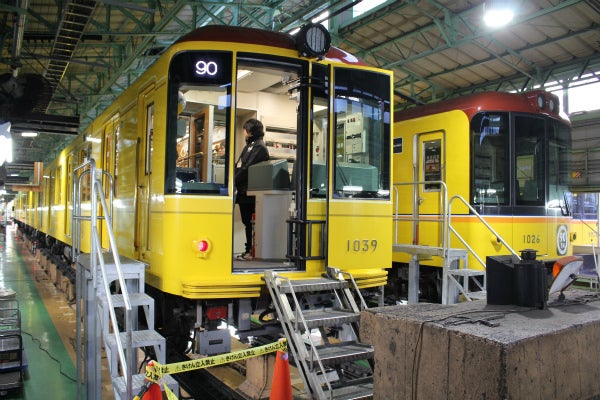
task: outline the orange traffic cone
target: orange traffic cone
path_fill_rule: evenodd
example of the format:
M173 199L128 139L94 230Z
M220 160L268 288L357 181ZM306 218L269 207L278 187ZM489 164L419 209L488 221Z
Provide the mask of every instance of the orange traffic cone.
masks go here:
M149 388L147 392L143 395L142 400L161 400L163 399L162 392L160 387L157 383L153 383Z
M271 387L270 400L292 400L292 389L288 357L288 353L277 350L276 359L274 368L272 384Z

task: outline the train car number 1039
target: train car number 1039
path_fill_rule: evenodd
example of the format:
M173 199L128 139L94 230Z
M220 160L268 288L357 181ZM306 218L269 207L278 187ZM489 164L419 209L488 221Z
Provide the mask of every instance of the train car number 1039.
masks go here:
M375 252L378 243L376 239L356 239L354 240L347 240L347 252Z

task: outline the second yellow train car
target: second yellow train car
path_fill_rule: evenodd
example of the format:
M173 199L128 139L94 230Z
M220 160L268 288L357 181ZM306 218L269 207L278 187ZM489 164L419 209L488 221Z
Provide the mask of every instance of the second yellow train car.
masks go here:
M459 235L472 250L467 263L469 268L483 270L486 256L503 255L527 249L536 250L538 259L550 262L571 252L570 226L571 222L568 161L571 138L570 122L561 116L558 97L542 90L519 94L490 92L476 94L396 113L394 129L394 186L397 192L395 243L443 247L446 240L449 248L466 248ZM440 301L442 280L441 258L421 261L420 291L423 298ZM397 251L394 255L394 276L400 276L405 283L410 254ZM486 223L475 216L477 212ZM485 223L494 229L489 231Z

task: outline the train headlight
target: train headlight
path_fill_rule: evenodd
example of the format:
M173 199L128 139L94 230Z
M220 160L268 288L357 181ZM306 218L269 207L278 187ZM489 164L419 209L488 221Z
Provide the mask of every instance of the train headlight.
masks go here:
M331 36L325 27L319 24L310 23L302 26L296 36L296 46L301 56L308 57L315 57L322 58L329 50L331 43Z
M537 104L540 109L544 109L546 101L545 102L545 98L543 94L539 94L537 97Z
M205 258L208 254L212 248L211 244L209 240L204 238L205 239L194 240L193 243L193 249L196 254L197 257L200 257Z
M557 107L555 99L551 98L550 98L548 103L549 109L549 111L553 113L557 111Z

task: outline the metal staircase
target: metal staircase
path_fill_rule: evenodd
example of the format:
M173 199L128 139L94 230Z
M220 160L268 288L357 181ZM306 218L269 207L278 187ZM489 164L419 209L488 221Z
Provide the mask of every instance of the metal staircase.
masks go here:
M143 347L153 348L158 363L166 363L166 340L154 328L154 300L144 292L145 263L119 256L112 228L112 177L105 172L96 169L94 159L76 168L73 173L73 199L72 232L74 256L77 272L77 321L83 320L83 324L77 324L77 350L78 398L82 398L82 383L86 382L86 399L102 399L101 347L104 343L115 399L132 399L139 391L144 383L145 374L135 374L138 350ZM90 253L81 253L82 221L90 225ZM110 250L103 249L98 225L99 219L106 222L102 227L108 235ZM174 393L178 393L178 383L167 375L164 381ZM146 327L138 327L138 315L140 311L144 314ZM108 183L108 203L102 186L102 176ZM90 205L84 213L83 201ZM118 314L125 317L118 318Z
M429 260L433 257L439 257L442 261L442 304L453 304L458 302L460 294L467 301L486 298L486 280L485 263L453 226L452 221L452 207L454 203L462 203L477 220L517 259L521 258L510 246L463 197L456 195L448 200L446 183L442 181L429 181L427 182L409 182L395 183L394 188L396 195L396 221L393 251L406 253L412 255L409 263L408 302L412 304L418 303L419 262L423 260ZM429 222L440 224L441 239L437 246L399 243L398 238L398 214L398 187L405 185L413 186L412 217L407 220L412 221L412 228L411 237L416 238L419 222ZM440 214L436 218L429 215L421 220L418 210L420 202L416 188L428 184L435 184L440 186L439 197ZM469 256L473 257L482 267L478 269L472 268L468 265ZM450 248L450 235L459 241L463 248Z
M360 311L367 307L351 275L334 268L326 267L326 277L313 279L293 280L280 275L273 271L265 271L265 280L287 340L291 356L290 361L296 366L311 397L315 399L371 399L373 394L374 349L369 345L360 343L359 336Z

